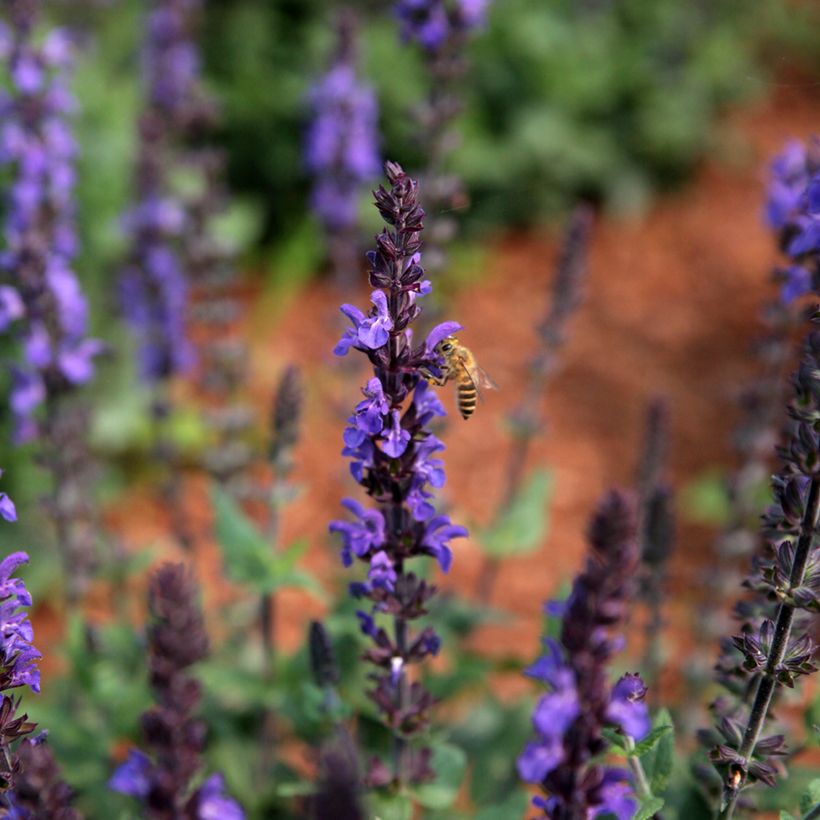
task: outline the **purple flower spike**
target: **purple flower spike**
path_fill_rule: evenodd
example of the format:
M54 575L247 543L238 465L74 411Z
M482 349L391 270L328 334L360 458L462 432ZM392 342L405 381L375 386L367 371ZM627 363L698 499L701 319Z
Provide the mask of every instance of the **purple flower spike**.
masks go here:
M103 346L87 339L88 307L72 265L78 249L74 200L76 148L68 119L75 106L65 82L71 71L72 49L69 37L61 30L50 31L40 45L34 42L33 33L37 20L37 4L15 4L9 7L10 26L3 30L2 47L11 75L10 88L0 93L3 121L0 131L0 163L9 175L4 226L5 251L0 256L0 333L11 333L20 343L21 359L16 365L11 399L15 442L26 441L38 435L38 409L49 399L89 381L94 375L94 360ZM67 352L83 349L83 366L79 369Z
M781 246L791 263L784 269L777 272L782 283L780 300L786 305L817 289L820 278L818 271L820 264L820 173L817 168L820 155L820 143L815 136L807 145L797 141L790 141L772 164L766 209L766 221L779 235Z
M398 783L413 784L430 779L429 749L414 749L415 739L428 728L433 698L417 681L411 684L409 666L439 652L440 640L432 627L414 628L414 622L427 613L426 603L436 590L409 570L410 559L425 556L435 557L443 571L449 571L452 559L449 540L467 535L466 528L452 524L447 516L436 515L433 490L445 484L444 464L437 456L444 446L429 428L430 422L446 413L424 375L440 362L432 350L438 340L461 328L455 321L442 324L422 344L414 345L411 325L421 312L420 302L431 287L420 264L424 213L419 204L417 183L408 177L396 163L386 163L389 190L381 186L375 193L375 204L387 226L376 238L376 249L368 254L372 307L367 316L351 304L341 307L351 324L333 351L340 356L355 348L368 357L374 371L344 431L345 455L351 458L351 473L375 504L370 510L350 498L343 502L356 520L331 522L330 531L342 535L341 558L347 567L357 558L367 563L367 580L350 584L351 594L359 600L369 599L372 608L357 612L362 632L371 641L364 657L376 667L374 689L369 693L402 750L395 773L382 760L373 763L365 781L382 784L394 777ZM377 627L373 613L388 613L394 620L393 630Z
M540 783L548 796L532 801L547 817L594 817L610 812L619 817L631 817L637 804L625 773L594 761L605 747L602 729L614 725L639 740L649 731L649 719L643 700L646 689L638 675L625 675L611 690L607 683L607 662L621 643L614 631L623 623L638 557L634 510L625 496L615 492L605 498L591 524L589 537L591 549L584 571L576 578L564 613L560 641L545 640L545 654L525 673L545 683L550 689L540 700L532 717L536 740L528 744L518 759L518 773L525 782Z
M338 26L338 43L330 69L314 86L310 95L311 123L305 144L305 162L315 181L310 204L331 238L355 234L358 223L358 206L363 184L378 177L381 163L378 151L378 107L374 91L358 79L356 64L356 21L350 13L340 15Z
M201 612L197 604L198 591L192 579L183 565L164 564L152 576L149 594L149 606L154 619L148 630L148 667L155 704L142 715L142 733L148 754L134 748L109 780L108 788L137 799L141 804L140 816L152 817L169 816L213 820L241 820L244 815L239 805L225 793L224 778L218 773L210 776L194 791L190 787L202 766L201 756L205 738L202 724L193 714L201 698L201 688L189 668L207 655L208 643Z

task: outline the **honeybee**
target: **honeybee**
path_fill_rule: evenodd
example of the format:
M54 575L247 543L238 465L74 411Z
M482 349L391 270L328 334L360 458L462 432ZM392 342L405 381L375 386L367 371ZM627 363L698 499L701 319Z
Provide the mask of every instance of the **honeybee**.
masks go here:
M444 360L444 364L439 367L440 376L436 376L433 372L426 368L422 368L422 375L430 382L438 386L444 386L448 381L455 380L458 409L465 421L474 413L482 389L498 389L497 385L478 364L473 353L454 336L448 336L436 345L435 350Z

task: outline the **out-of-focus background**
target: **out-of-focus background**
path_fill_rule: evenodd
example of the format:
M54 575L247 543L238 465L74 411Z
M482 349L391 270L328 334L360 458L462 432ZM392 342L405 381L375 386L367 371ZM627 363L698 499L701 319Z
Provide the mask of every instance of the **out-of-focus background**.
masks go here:
M470 647L508 663L490 679L500 702L530 691L512 661L529 662L537 653L542 601L564 590L582 561L586 520L605 487L634 484L647 402L654 395L666 396L671 418L670 478L677 492L678 541L669 572L663 673L656 684L661 699L686 699L685 666L710 665L715 648L700 646L694 613L729 602L707 601L703 578L727 504L721 480L732 467L731 432L738 419L737 397L757 366L750 352L762 304L777 292L769 276L778 251L762 217L767 164L788 138L811 135L820 119L820 10L814 2L720 0L682 3L675 0L506 0L492 4L487 24L467 44L460 135L446 166L462 177L467 197L453 213L459 229L445 268L434 275L436 313L464 324L462 336L500 386L465 424L457 415L453 396L445 392L448 479L443 496L453 518L480 532L504 493L502 464L511 445L506 416L521 398L536 342L536 326L547 310L560 231L572 207L583 199L597 208L582 305L570 322L559 368L543 399L547 428L530 451L527 471L547 469L549 488L540 494L542 535L527 553L503 559L493 583L492 605L505 614L470 634ZM339 360L330 353L342 330L339 303L367 304L366 278L343 287L329 273L323 231L309 207L310 178L303 158L310 88L331 59L335 5L324 0L214 0L205 4L202 37L204 76L222 114L213 140L228 152L231 205L219 228L239 253L244 333L250 346L249 385L261 442L274 386L287 364L298 364L305 378L305 409L293 476L300 492L281 514L281 542L306 541L301 567L315 574L325 596L287 589L280 594L277 639L288 654L303 646L308 619L327 613L342 588L337 548L326 532L342 498L357 492L340 453L342 427L365 379L365 364ZM117 315L115 281L126 245L118 222L130 199L140 95L139 56L143 3L80 1L56 3L51 16L80 30L76 123L81 153L78 200L83 252L76 268L91 299L94 330L112 349L93 388L92 447L102 463L98 492L111 542L137 570L181 552L169 534L172 511L158 486L147 393L136 377L130 336ZM4 487L19 505L22 522L1 543L33 554L26 577L35 598L35 631L45 656L42 711L64 766L90 811L117 811L91 786L128 742L146 692L123 683L139 675L140 647L126 632L106 633L108 654L77 677L76 665L95 636L82 633L60 602L60 560L36 506L44 481L28 450L3 446ZM426 166L413 112L426 94L421 54L401 43L388 4L361 3L360 65L378 95L381 156L399 161L411 175ZM230 612L242 605L242 590L223 578L221 553L209 535L213 513L208 481L191 468L179 502L197 532L196 565L214 644L233 634ZM88 609L94 623L139 625L143 612L144 575L136 570L96 582ZM183 461L194 465L205 440L196 390L182 378L174 387L173 437ZM453 570L440 584L472 600L486 559L475 540L457 543ZM260 697L223 666L205 674L209 701L242 711L243 701ZM244 778L236 731L216 720L214 756L235 792ZM380 224L365 187L361 198L362 250ZM306 749L294 742L285 750L295 771L308 769ZM94 697L117 705L94 712ZM681 714L698 707L678 700ZM640 656L640 637L627 657Z

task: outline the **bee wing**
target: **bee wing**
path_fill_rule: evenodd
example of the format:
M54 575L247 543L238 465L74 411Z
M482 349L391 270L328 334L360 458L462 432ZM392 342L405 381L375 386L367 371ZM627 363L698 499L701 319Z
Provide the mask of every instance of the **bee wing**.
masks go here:
M477 394L483 401L482 390L495 390L499 389L497 383L479 366L476 364L472 366L464 368L476 389Z

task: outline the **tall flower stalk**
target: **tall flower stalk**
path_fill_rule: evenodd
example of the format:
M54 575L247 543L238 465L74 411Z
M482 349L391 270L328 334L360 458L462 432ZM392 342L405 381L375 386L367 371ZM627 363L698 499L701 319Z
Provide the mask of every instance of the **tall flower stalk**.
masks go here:
M648 404L644 438L637 478L638 510L638 540L641 563L640 595L648 609L645 631L645 648L641 669L651 689L654 704L658 704L661 671L663 660L663 631L664 627L663 606L665 598L664 589L669 560L674 547L675 527L673 507L674 497L665 475L669 437L669 410L666 401L657 397Z
M305 156L307 168L315 180L310 203L326 234L330 260L336 280L341 284L350 283L359 268L359 203L364 185L371 182L378 176L381 163L378 150L378 105L374 91L359 78L357 62L357 19L351 9L344 9L337 18L337 43L329 70L313 87L310 95L311 121L307 135Z
M566 342L568 323L580 304L587 263L587 257L595 213L589 205L579 205L572 214L566 228L551 284L551 296L549 305L543 319L537 327L538 344L536 353L529 365L523 394L520 401L509 417L512 439L506 463L504 493L500 506L500 512L507 511L519 496L523 488L527 461L532 445L545 428L543 401L547 386L559 367L561 350ZM499 561L498 557L490 556L485 561L477 583L477 597L486 604L491 600L495 581L498 577Z
M782 686L792 687L800 676L814 672L816 648L809 629L810 613L817 612L820 593L820 554L816 537L820 508L820 442L816 425L820 414L820 334L813 332L806 341L801 364L793 379L794 397L789 408L791 427L786 443L779 451L782 465L773 482L775 502L764 518L765 540L745 584L755 593L736 607L742 622L740 633L724 644L716 672L730 694L713 703L719 738L710 755L723 781L717 817L731 818L747 786L758 781L772 786L781 768L776 758L786 753L783 734L764 736L773 702ZM820 288L820 180L816 141L805 149L793 144L777 162L768 208L770 223L781 230L783 248L791 263L785 271L785 301Z
M626 674L613 687L609 683L608 663L620 645L619 627L623 626L632 593L632 579L638 564L635 510L630 500L621 493L612 492L603 499L591 522L589 533L590 550L585 569L576 577L568 602L558 605L562 618L560 641L545 640L546 652L526 673L548 685L550 691L540 699L532 717L537 739L528 744L518 761L519 774L525 782L540 784L545 794L533 799L533 804L554 820L574 820L614 814L617 818L632 818L638 806L632 789L642 790L641 771L634 772L635 784L627 771L605 765L598 760L608 745L602 733L605 727L616 727L634 741L645 737L650 727L648 712L643 702L646 689L638 675ZM556 604L547 604L550 611L556 612Z
M180 136L196 102L195 91L200 59L191 38L191 13L199 4L194 0L154 0L148 13L143 46L143 75L145 102L138 123L138 154L134 178L135 204L124 216L124 226L130 242L130 256L120 278L122 310L138 341L138 367L141 376L148 385L160 386L173 376L188 369L194 358L185 330L188 284L179 250L179 238L187 228L185 210L171 183L171 175L176 162Z
M40 693L40 674L37 663L42 657L33 644L33 631L27 611L32 604L32 598L23 581L13 575L17 568L30 560L25 552L16 552L7 556L0 564L0 805L4 808L3 815L17 818L38 817L58 817L64 820L78 820L82 816L71 807L72 791L61 779L59 770L45 741L46 733L31 737L36 725L28 720L27 714L18 714L20 700L10 693L27 685L34 693ZM0 516L7 522L16 522L16 511L13 503L5 493L0 493Z
M186 320L190 285L181 241L192 229L185 204L172 179L180 164L180 154L187 127L202 113L198 83L200 60L192 35L199 0L153 0L147 13L142 52L144 106L138 121L138 152L134 174L134 205L122 216L130 250L119 280L122 313L135 336L138 373L151 394L151 413L156 435L155 457L167 470L164 492L169 501L174 533L183 546L190 548L194 541L181 500L182 485L175 467L176 450L167 425L173 409L170 387L173 378L189 371L195 361L194 350L188 337Z
M450 539L467 535L466 529L452 524L447 516L436 514L430 488L441 487L445 479L441 460L436 456L445 446L428 428L433 419L446 414L420 371L443 365L434 350L437 343L461 327L451 321L436 326L423 342L415 345L411 326L422 310L416 300L432 289L420 264L424 212L419 203L418 185L396 163L386 163L389 190L381 186L375 193L375 204L388 227L376 238L376 250L368 254L372 306L367 314L350 304L340 308L352 324L335 348L336 355L345 355L351 347L366 354L374 369L344 433L344 454L351 459L350 472L375 503L369 509L353 498L343 501L353 520L333 521L329 529L342 535L342 561L348 567L358 558L368 565L367 581L351 584L352 595L370 605L358 613L363 633L373 641L364 658L375 667L371 697L394 738L393 762L372 761L367 778L371 786L422 782L433 776L429 766L430 750L412 742L428 727L433 699L410 669L439 650L440 641L432 626L414 629L414 624L425 612L435 589L411 570L414 561L425 555L435 558L445 573L451 565ZM389 629L379 624L384 615L393 622Z
M225 794L223 777L219 774L210 775L198 788L193 789L193 780L202 767L201 755L204 747L205 726L193 715L201 699L201 685L189 671L191 666L204 658L209 650L201 612L196 601L197 589L184 565L165 564L152 576L149 594L149 606L154 620L148 632L149 653L148 657L149 677L156 704L142 716L143 737L150 755L138 750L132 750L125 762L120 765L109 782L110 788L139 800L147 817L163 820L174 820L182 817L197 820L219 817L225 820L239 820L245 816L238 804Z
M20 343L20 358L11 368L10 405L17 442L39 439L41 459L51 475L52 492L47 507L64 560L71 600L79 599L96 562L93 509L90 503L91 461L85 445L88 431L88 412L76 396L76 390L94 375L94 358L103 350L100 342L88 337L88 306L73 267L78 248L74 198L76 148L69 120L75 104L69 87L73 48L67 32L56 28L39 40L35 35L41 5L35 0L13 0L7 4L9 26L0 25L0 56L9 69L9 89L0 95L3 124L0 134L0 162L11 174L3 229L5 246L0 258L0 332L10 332Z
M444 249L456 232L456 224L451 211L468 201L460 179L447 169L448 159L459 143L454 124L462 110L463 79L468 67L464 51L471 34L486 23L486 11L491 0L397 0L395 7L402 40L418 46L422 53L429 80L429 94L417 113L422 152L427 164L422 173L424 189L424 205L429 217L427 248L427 265L429 270L438 270L444 266L446 259Z

